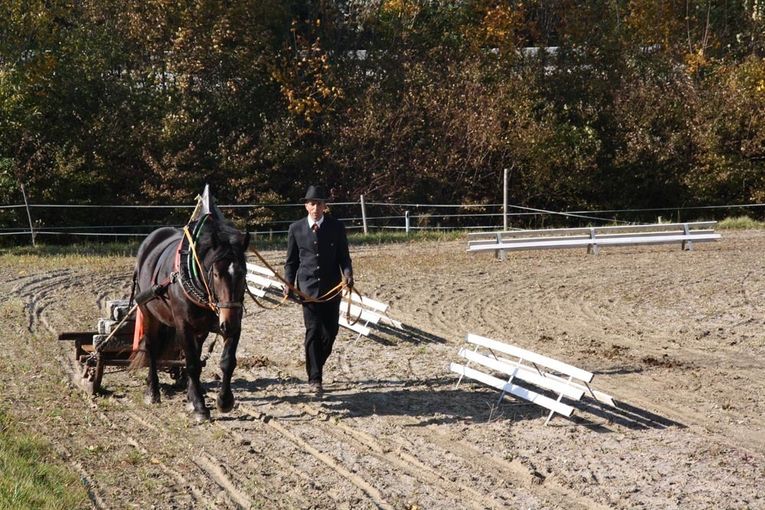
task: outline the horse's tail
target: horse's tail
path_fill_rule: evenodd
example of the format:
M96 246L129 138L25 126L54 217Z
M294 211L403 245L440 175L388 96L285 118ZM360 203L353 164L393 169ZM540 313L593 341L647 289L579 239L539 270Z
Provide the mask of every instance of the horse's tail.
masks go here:
M174 357L178 356L171 350L176 344L175 339L175 329L171 327L156 323L150 319L145 322L143 317L141 323L141 328L138 332L138 339L134 344L133 351L129 359L130 361L128 369L133 370L150 366L150 356L154 356L156 361L164 359L169 355Z
M147 335L143 335L139 341L138 348L133 351L129 359L131 359L127 370L131 371L149 366L148 337Z
M132 352L130 358L130 363L128 367L130 371L140 368L149 366L149 356L150 340L151 336L148 330L150 326L149 318L145 316L139 305L136 310L136 316L135 327L133 335L133 339Z
M137 288L138 269L136 268L133 273L131 292L128 305L128 308L131 308L133 304L133 299L134 301L136 286Z

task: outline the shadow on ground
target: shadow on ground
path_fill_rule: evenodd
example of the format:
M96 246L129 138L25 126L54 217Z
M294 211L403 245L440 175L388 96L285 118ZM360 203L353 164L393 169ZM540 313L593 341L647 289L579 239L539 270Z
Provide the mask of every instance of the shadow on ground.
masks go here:
M457 389L453 377L398 381L388 380L368 380L327 384L323 397L315 397L304 382L295 378L279 379L268 378L251 381L236 380L233 386L235 393L242 401L255 405L287 403L294 405L304 403L320 403L328 413L338 417L349 418L377 416L407 416L415 419L414 423L405 426L425 426L435 424L464 423L484 423L501 420L518 421L538 419L547 415L547 410L531 403L518 400L506 394L500 403L498 392L477 383L465 382ZM616 402L618 407L614 408L589 399L573 402L563 400L579 411L569 421L598 432L615 432L608 426L613 424L634 430L685 427L685 425L624 402ZM556 419L564 419L556 414Z

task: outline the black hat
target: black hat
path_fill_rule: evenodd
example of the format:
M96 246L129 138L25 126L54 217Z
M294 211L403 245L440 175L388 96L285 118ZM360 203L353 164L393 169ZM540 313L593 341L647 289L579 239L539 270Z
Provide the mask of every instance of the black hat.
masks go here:
M327 201L326 194L321 186L316 186L312 185L308 187L304 201L305 202L312 200L325 202Z

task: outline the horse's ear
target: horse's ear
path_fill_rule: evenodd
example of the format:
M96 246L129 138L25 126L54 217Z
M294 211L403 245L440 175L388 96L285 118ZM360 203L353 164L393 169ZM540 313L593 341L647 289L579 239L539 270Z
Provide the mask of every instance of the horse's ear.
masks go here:
M217 248L220 244L220 241L217 229L214 229L210 231L210 241L213 248Z
M243 239L243 251L246 251L249 245L250 239L250 235L249 231L245 230L244 236Z

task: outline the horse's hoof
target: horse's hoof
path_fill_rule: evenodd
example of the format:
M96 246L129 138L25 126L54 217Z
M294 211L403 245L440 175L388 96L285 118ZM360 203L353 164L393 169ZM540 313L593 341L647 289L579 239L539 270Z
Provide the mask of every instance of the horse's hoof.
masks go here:
M219 412L224 413L228 413L233 409L235 401L233 395L230 396L222 397L219 395L216 400L216 406Z
M159 393L154 393L148 392L144 394L144 400L145 404L150 405L157 404L161 402L161 398Z
M210 414L209 410L206 409L202 412L194 412L194 418L197 423L202 423L210 421Z

